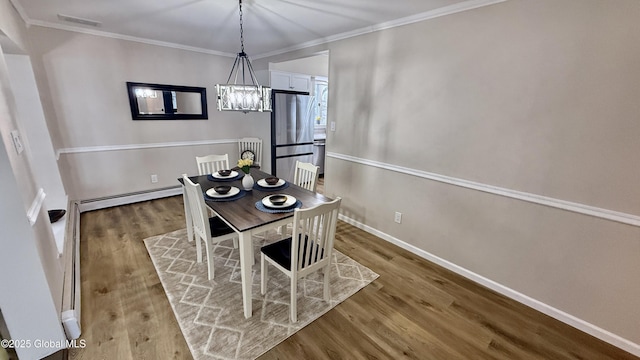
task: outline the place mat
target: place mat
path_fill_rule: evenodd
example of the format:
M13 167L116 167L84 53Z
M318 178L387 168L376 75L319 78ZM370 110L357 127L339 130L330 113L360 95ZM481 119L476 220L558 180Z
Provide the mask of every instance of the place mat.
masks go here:
M244 177L244 173L241 171L239 171L237 176L233 177L223 178L218 178L214 177L210 174L207 175L207 179L211 181L228 182L238 180L243 178Z
M196 244L187 240L186 228L172 232L147 238L144 242L194 360L233 359L255 359L321 316L375 280L379 275L354 260L334 249L332 253L330 276L330 302L324 302L322 295L323 291L322 274L317 271L298 281L297 300L298 319L296 323L289 323L290 281L288 277L274 268L269 269L267 287L267 292L264 296L260 294L260 247L283 238L274 230L253 235L253 254L257 259L253 268L253 317L244 319L242 297L239 252L230 239L213 245L215 279L208 281L206 255L202 263L196 263Z
M259 185L258 186L257 180L252 188L261 191L269 192L273 191L277 191L282 190L288 188L290 183L287 180L283 185L276 187L266 187Z
M217 198L211 197L206 194L206 191L204 194L205 200L208 201L219 202L223 202L234 201L246 196L247 193L248 192L242 189L238 189L240 190L238 194L229 197Z
M268 213L283 213L292 212L297 208L301 208L302 204L300 200L297 200L295 204L290 207L278 209L274 209L268 208L261 202L263 201L258 201L255 203L255 207L259 210Z

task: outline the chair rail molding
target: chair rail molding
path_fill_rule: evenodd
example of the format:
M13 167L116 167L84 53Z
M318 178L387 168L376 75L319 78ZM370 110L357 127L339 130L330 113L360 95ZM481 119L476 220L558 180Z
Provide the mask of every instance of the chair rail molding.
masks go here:
M37 193L33 200L31 205L27 212L27 217L29 220L31 226L33 226L36 222L41 209L45 199L46 195L43 188L40 188Z
M56 151L56 159L59 160L61 154L87 153L92 152L118 151L129 150L134 150L171 147L180 147L206 145L229 144L236 144L239 139L218 139L216 140L186 141L176 142L151 143L143 144L134 144L112 145L81 147L65 148L61 148Z
M453 185L489 193L538 204L600 218L640 227L640 216L632 214L601 208L593 206L559 199L490 185L425 171L396 165L333 152L327 152L327 157L346 161L387 170Z

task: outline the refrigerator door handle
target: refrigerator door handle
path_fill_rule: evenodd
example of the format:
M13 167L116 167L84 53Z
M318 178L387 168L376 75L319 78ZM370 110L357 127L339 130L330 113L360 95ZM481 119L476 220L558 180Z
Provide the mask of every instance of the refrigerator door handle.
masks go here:
M286 158L300 156L309 155L313 155L313 152L309 152L305 153L299 153L287 155L277 156L276 159Z
M290 146L307 145L312 145L315 143L313 142L304 142L300 143L296 143L282 144L278 144L274 146L276 147L285 147Z

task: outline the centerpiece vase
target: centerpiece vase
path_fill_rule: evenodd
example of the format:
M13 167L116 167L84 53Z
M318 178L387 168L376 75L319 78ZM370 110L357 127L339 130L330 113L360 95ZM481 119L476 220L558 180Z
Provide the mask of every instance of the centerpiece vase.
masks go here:
M253 187L254 183L254 180L250 173L245 173L244 177L242 179L242 185L245 191L251 191Z

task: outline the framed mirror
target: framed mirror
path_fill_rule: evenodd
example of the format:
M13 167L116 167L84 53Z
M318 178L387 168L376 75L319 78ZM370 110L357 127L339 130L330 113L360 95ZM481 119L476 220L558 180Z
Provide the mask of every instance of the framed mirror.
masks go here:
M206 92L207 88L131 82L127 82L127 87L131 111L133 120L178 120L201 119L208 119Z

